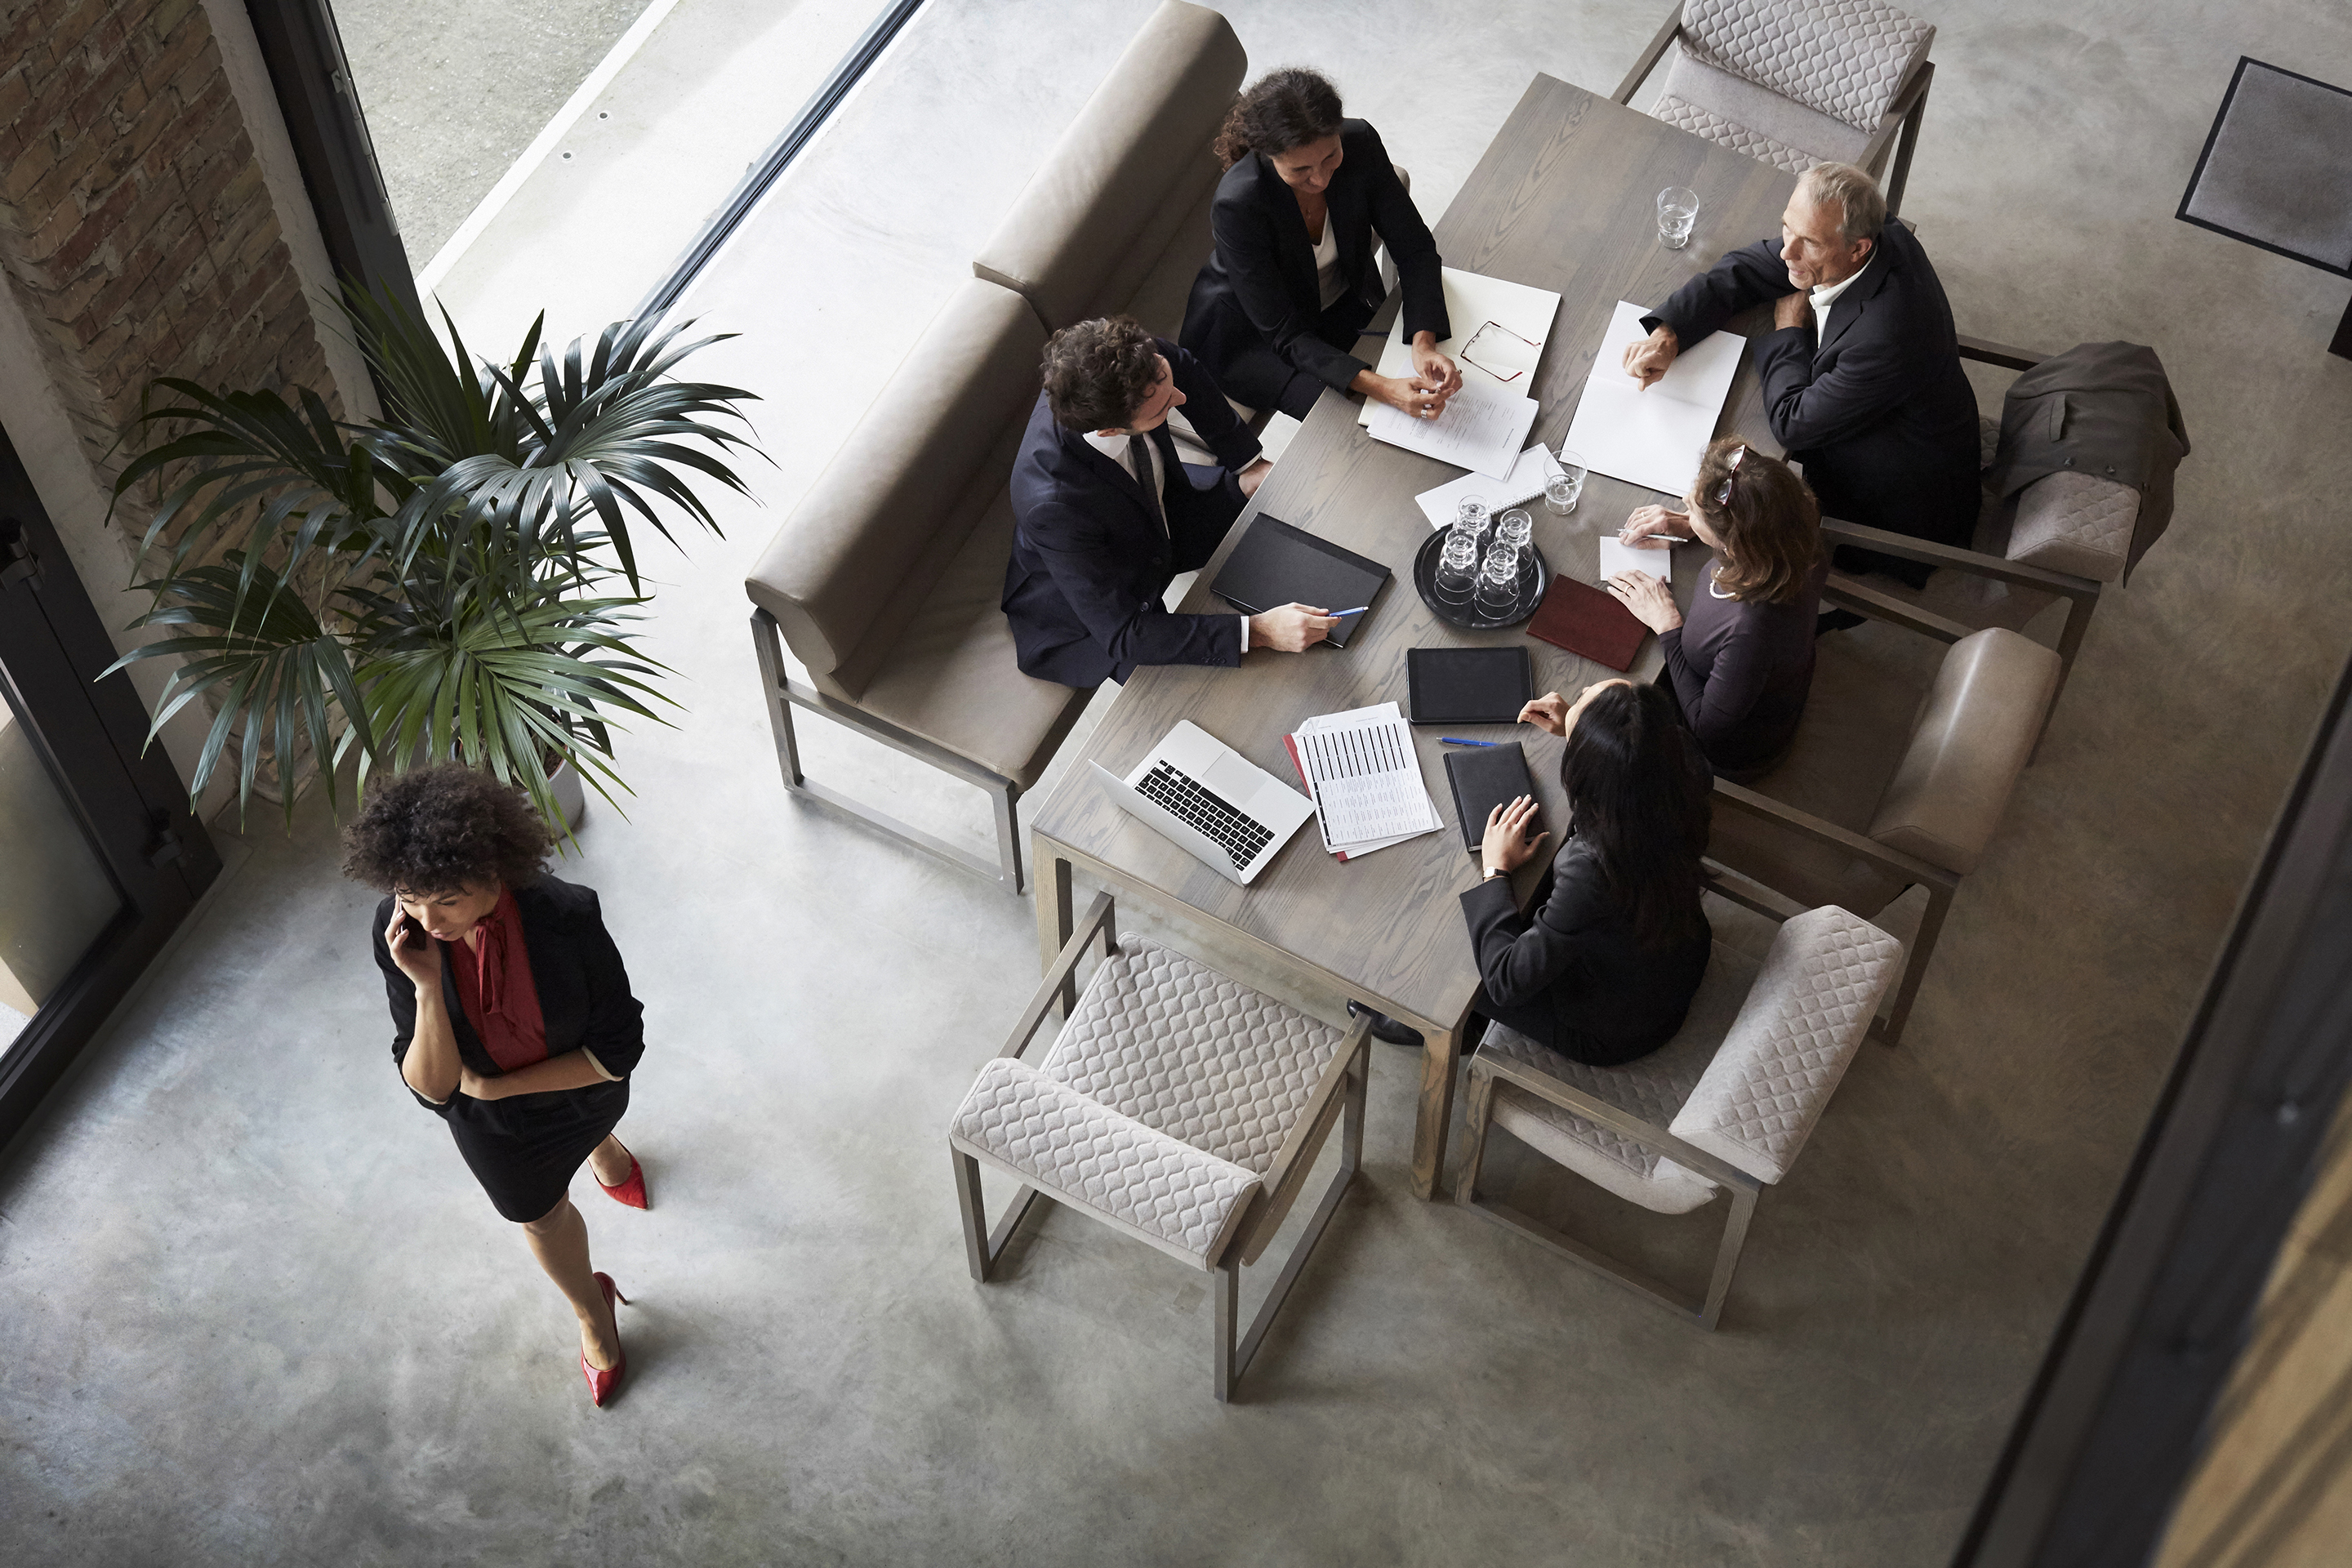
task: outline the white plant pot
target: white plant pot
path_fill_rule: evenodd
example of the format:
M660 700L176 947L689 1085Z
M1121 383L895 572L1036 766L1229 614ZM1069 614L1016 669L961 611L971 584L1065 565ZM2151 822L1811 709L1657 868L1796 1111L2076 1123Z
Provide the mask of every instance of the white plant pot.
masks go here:
M586 814L585 792L583 780L577 769L566 760L549 774L549 783L552 795L562 814L563 826L576 833Z

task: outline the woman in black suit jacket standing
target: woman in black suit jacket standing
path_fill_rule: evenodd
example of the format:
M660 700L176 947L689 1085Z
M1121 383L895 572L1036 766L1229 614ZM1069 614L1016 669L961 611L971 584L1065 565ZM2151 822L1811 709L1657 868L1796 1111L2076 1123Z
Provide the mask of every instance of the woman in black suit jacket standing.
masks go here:
M543 873L552 838L524 792L464 767L444 763L371 786L364 809L345 832L345 875L389 893L374 913L373 955L384 976L394 1031L391 1053L408 1089L446 1123L460 1153L502 1216L520 1224L536 1259L566 1297L581 1322L581 1366L596 1405L609 1399L626 1370L612 1303L620 1294L608 1275L592 1270L584 1221L567 1195L571 1178L584 1160L609 1196L636 1209L649 1207L642 1169L612 1132L629 1103L629 1077L643 1053L642 1013L593 892Z
M1340 98L1325 78L1288 68L1271 73L1244 92L1219 134L1215 151L1227 166L1212 206L1215 250L1192 289L1180 342L1206 364L1223 390L1247 405L1306 417L1324 386L1361 393L1421 416L1434 418L1461 383L1459 371L1435 346L1449 335L1438 249L1371 126L1342 117ZM1414 374L1385 378L1353 354L1357 338L1381 302L1383 290L1373 260L1375 231L1398 266Z
M1517 910L1507 875L1539 852L1549 834L1527 837L1537 803L1526 796L1491 812L1481 847L1484 877L1461 899L1483 984L1473 1008L1575 1061L1609 1067L1632 1061L1664 1046L1679 1029L1707 966L1713 937L1701 905L1700 859L1709 837L1712 773L1664 692L1658 688L1613 679L1587 688L1571 706L1555 692L1527 705L1520 719L1565 738L1560 773L1571 810L1567 837L1528 915Z

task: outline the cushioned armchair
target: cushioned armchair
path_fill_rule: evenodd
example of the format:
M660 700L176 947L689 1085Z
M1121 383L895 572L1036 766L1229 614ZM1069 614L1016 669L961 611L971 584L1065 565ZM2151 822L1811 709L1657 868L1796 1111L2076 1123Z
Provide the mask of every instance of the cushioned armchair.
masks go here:
M1864 1037L1902 957L1895 938L1833 906L1788 917L1760 964L1718 942L1685 1024L1671 1042L1649 1056L1616 1068L1580 1065L1498 1024L1490 1026L1470 1063L1466 1111L1468 1148L1455 1184L1455 1200L1711 1330L1717 1326L1761 1186L1779 1183L1791 1167ZM1512 1207L1477 1194L1490 1122L1609 1192L1656 1213L1686 1214L1729 1192L1729 1207L1706 1290L1696 1298L1675 1292Z
M1141 938L1118 939L1111 895L1099 894L1037 989L1003 1052L987 1063L951 1121L950 1140L969 1267L975 1281L990 1282L1013 1233L1040 1198L1066 1205L1214 1277L1213 1395L1227 1401L1359 1168L1369 1067L1369 1015L1345 1032L1244 987L1196 962ZM1257 1261L1287 1217L1328 1134L1344 1121L1339 1166L1246 1332L1237 1336L1240 1269ZM1098 931L1105 954L1040 1063L1022 1058ZM987 1225L978 1168L984 1163L1021 1184L993 1232Z
M1652 40L1613 96L1626 105L1671 47L1674 52L1652 116L1793 174L1823 162L1850 163L1882 179L1891 216L1899 207L1934 69L1927 57L1936 28L1876 0L1686 0Z
M2060 676L2057 654L2017 633L1999 627L1971 632L1901 616L1895 622L1948 645L1925 698L1848 644L1824 644L1805 714L1790 749L1766 774L1746 786L1717 779L1708 859L1805 908L1833 904L1872 920L1913 885L1925 888L1927 901L1881 1037L1889 1044L1899 1042L1941 927L1963 878L1977 867L1990 845L2046 717Z

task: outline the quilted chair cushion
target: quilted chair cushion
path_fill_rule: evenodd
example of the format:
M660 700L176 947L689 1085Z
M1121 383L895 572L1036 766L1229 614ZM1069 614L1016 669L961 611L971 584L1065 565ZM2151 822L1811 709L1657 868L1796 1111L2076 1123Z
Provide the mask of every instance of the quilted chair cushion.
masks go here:
M1490 1026L1478 1052L1526 1064L1565 1085L1633 1114L1660 1130L1666 1130L1706 1072L1707 1064L1737 1017L1758 968L1754 961L1718 942L1682 1028L1663 1048L1619 1068L1579 1064L1499 1024ZM1711 1200L1716 1184L1622 1136L1506 1082L1496 1083L1492 1121L1540 1152L1615 1194L1657 1213L1687 1213Z
M1129 936L1097 971L1041 1066L1044 1073L1104 1107L1256 1175L1265 1175L1344 1040L1343 1033L1146 939Z
M1879 125L1905 79L1932 44L1936 28L1875 0L1684 0L1681 39L1699 62L1742 78L1868 134Z
M1133 1229L1213 1268L1260 1184L1255 1174L1114 1112L1017 1058L1000 1057L988 1061L951 1121L951 1137L964 1149L1010 1167L1035 1187Z
M1739 77L1698 62L1678 47L1674 53L1658 99L1649 111L1656 119L1748 156L1794 174L1823 162L1853 162L1867 144L1867 133Z
M2114 479L2060 470L2034 481L2019 491L2007 544L2006 558L2105 583L2120 581L2126 563L2140 507L2140 492Z
M1770 948L1736 1022L1670 1126L1675 1135L1769 1184L1786 1175L1865 1035L1883 994L1901 968L1903 950L1896 939L1841 908L1813 909L1785 921Z

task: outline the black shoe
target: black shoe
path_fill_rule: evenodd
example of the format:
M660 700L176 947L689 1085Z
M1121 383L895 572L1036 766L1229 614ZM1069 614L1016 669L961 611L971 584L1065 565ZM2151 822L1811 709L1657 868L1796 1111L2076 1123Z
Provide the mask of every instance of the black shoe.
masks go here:
M1418 1047L1425 1044L1420 1033L1385 1015L1371 1011L1350 1000L1347 1005L1350 1017L1362 1016L1368 1013L1372 1020L1370 1032L1374 1038L1394 1045Z
M1817 616L1815 633L1817 637L1834 632L1852 628L1864 624L1866 617L1849 610L1839 608L1822 612Z

